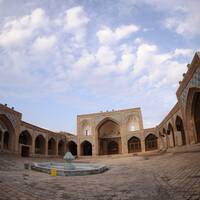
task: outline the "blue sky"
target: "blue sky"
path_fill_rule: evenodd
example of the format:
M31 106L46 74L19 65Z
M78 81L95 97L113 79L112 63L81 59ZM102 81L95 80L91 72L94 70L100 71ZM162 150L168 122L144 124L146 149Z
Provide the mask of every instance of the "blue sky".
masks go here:
M175 93L183 74L187 69L186 65L191 62L195 51L199 50L200 42L200 14L199 10L200 1L196 0L103 0L82 0L78 1L72 0L36 0L32 1L24 0L0 0L0 103L6 103L23 113L23 120L55 131L61 130L76 133L76 116L80 114L136 107L141 107L142 111L144 124L146 128L157 125L169 111L176 102Z

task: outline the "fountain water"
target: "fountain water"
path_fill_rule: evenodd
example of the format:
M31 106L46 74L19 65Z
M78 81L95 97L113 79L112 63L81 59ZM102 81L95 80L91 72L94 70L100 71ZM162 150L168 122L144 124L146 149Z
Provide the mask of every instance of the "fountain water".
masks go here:
M57 175L62 176L70 176L83 175L96 174L105 172L105 171L109 169L104 165L97 164L91 163L76 163L72 161L76 159L75 158L71 153L72 152L67 152L64 157L64 163L48 162L38 163L34 163L31 165L31 169L34 170L50 174L51 170L52 169L56 169L57 173Z
M72 161L76 158L71 154L72 153L68 151L63 158L65 161L65 169L74 170L75 168L74 164L72 164Z

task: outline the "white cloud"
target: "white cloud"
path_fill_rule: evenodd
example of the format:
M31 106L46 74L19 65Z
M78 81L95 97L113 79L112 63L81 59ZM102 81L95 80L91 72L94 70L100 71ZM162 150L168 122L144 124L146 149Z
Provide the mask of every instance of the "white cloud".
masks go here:
M109 65L114 63L116 59L116 56L114 52L110 47L106 46L101 46L98 50L96 54L96 58L100 65Z
M116 66L112 64L105 64L107 65L103 65L94 69L94 73L96 77L106 75L108 75L116 70Z
M168 17L165 19L163 23L164 23L165 27L185 37L192 37L196 36L200 34L199 23L200 25L200 14L199 9L200 5L200 1L193 0L189 1L185 0L180 1L180 0L167 1L163 1L162 4L158 1L154 1L146 1L147 4L151 4L155 8L159 10L163 10L168 13Z
M74 64L72 70L73 75L78 76L76 75L80 75L80 73L88 69L96 62L95 57L94 55L86 51L87 52L83 52L81 56Z
M68 30L72 30L79 29L81 27L85 26L89 22L89 18L87 17L85 12L83 8L84 7L79 6L78 7L74 7L69 9L66 11L65 22L65 29Z
M7 47L13 46L21 44L26 40L31 37L34 31L39 28L46 26L48 22L48 18L46 15L44 10L40 8L37 8L29 15L24 16L18 19L12 20L7 22L3 27L2 32L0 35L0 46Z
M191 57L194 53L192 49L175 49L174 54L174 56L186 56Z
M175 61L176 56L187 52L188 54L187 50L182 49L180 50L176 50L172 53L173 52L165 53L159 53L158 48L156 45L152 45L145 43L143 43L138 47L136 55L136 60L134 66L134 74L139 77L138 85L143 86L146 84L151 85L155 87L159 87L164 84L172 84L176 85L178 84L178 80L180 80L183 72L185 71L186 67L186 63L182 62Z
M51 49L55 46L57 39L55 35L50 35L52 36L47 36L37 37L33 44L32 50L33 48L34 53L45 53L51 50L53 50Z
M64 21L64 27L65 31L66 31L73 34L74 36L74 41L77 42L82 42L83 38L84 39L86 32L86 25L88 24L89 20L86 13L85 12L83 7L79 6L75 7L74 7L67 10L66 13Z
M125 27L125 25L118 27L115 31L115 35L117 40L120 40L125 38L129 36L133 33L138 31L139 29L139 27L135 25L131 24L132 25L126 25Z
M123 54L121 58L121 60L118 64L118 73L124 73L128 71L130 67L133 67L133 65L135 57L133 54L129 53L125 54Z
M135 44L140 44L144 42L143 38L138 37L138 39L137 37L134 41Z
M96 34L98 38L100 43L106 45L115 43L117 41L124 39L128 37L133 33L138 31L139 29L139 27L133 24L129 24L131 25L123 25L119 27L114 30L111 29L111 28L104 26L106 27L101 27L103 28L96 33Z
M135 58L135 56L133 52L133 48L129 45L125 44L123 44L116 48L117 49L112 48L109 46L101 46L98 50L96 54L97 66L95 69L95 73L99 75L109 75L110 73L114 73L118 75L122 75L130 70L132 70Z

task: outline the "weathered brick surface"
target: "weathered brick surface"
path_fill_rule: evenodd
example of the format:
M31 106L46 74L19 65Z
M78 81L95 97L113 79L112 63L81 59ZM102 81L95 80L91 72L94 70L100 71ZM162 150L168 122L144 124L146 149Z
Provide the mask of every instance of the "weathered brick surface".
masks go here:
M180 200L196 200L200 199L200 152L192 152L194 153L165 154L161 156L153 156L146 160L142 157L107 158L92 160L93 161L107 164L110 168L110 170L102 174L86 176L66 177L52 177L47 174L37 172L23 169L23 165L28 160L11 156L0 154L0 200L28 200L26 199L35 200L39 199L43 200L68 199L66 200L75 199L89 200L91 199L108 200L112 199L117 200L131 200L136 199L161 200L173 200L171 199ZM29 163L33 161L33 159L28 159Z

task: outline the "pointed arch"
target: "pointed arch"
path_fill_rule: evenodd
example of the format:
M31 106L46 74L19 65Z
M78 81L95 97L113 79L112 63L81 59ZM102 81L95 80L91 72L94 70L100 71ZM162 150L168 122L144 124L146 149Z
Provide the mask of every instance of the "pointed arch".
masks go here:
M48 141L48 155L56 155L56 141L52 136Z
M157 138L154 134L151 133L149 134L148 135L145 139L145 151L150 151L158 149L158 145Z
M200 115L199 117L200 109L199 101L200 97L200 88L190 88L188 94L186 104L185 114L186 118L186 123L189 141L191 143L195 142L196 143L200 142Z
M24 130L24 132L23 130L19 136L19 144L28 145L32 145L32 137L30 133L28 132L30 131Z
M97 131L106 121L111 121L119 126L120 126L120 123L118 121L111 117L106 117L104 118L100 121L96 127Z
M18 140L20 148L22 158L23 157L29 157L30 151L30 149L32 145L32 137L30 133L26 130L24 130L24 132L23 130L19 136L19 140Z
M185 132L183 124L183 122L182 118L178 115L177 114L175 122L176 126L176 129L179 133L180 131L181 137L181 141L182 139L181 143L182 145L186 145L186 139Z
M46 143L45 139L42 135L38 135L35 139L35 154L45 154L46 147Z
M58 143L58 155L63 156L65 155L65 142L61 139Z
M115 120L109 117L106 117L99 123L97 127L98 141L98 149L99 155L101 155L116 154L121 153L121 141L120 128L120 124Z
M128 140L128 153L132 153L141 152L141 141L138 137L134 136L132 137Z
M92 154L92 144L88 141L86 140L82 142L81 145L81 155L84 156L91 156Z
M68 144L68 152L69 150L72 154L72 155L76 156L77 154L77 144L73 141L69 141Z
M1 126L5 128L3 143L3 149L11 151L15 149L15 145L16 137L15 129L12 124L11 122L6 115L2 114L0 114L0 124L2 124Z

